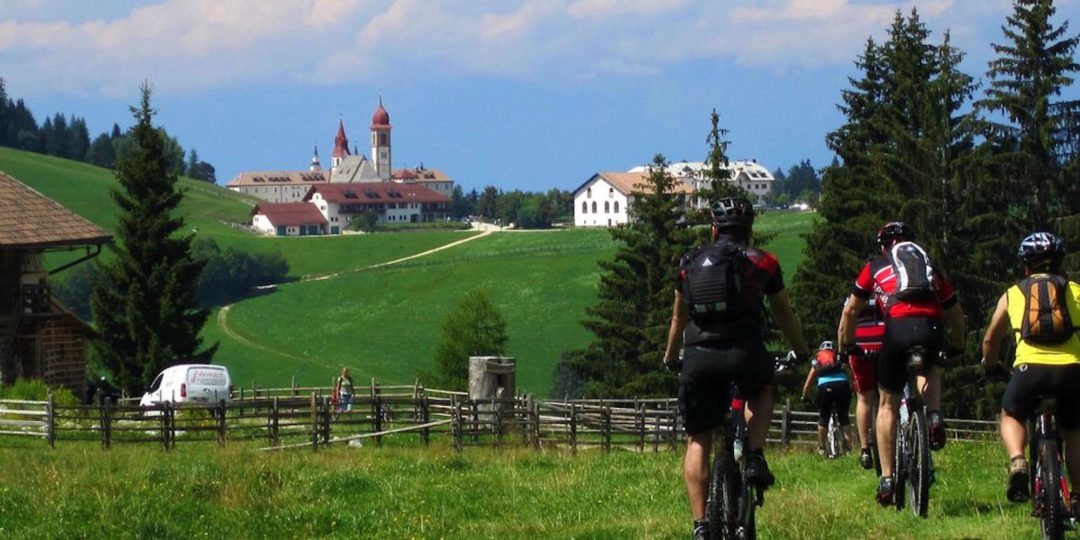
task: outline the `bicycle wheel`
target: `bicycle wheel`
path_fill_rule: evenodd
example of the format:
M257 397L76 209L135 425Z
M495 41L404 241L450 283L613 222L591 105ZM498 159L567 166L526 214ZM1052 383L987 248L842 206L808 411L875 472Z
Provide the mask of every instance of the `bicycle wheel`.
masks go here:
M827 434L827 457L834 459L841 457L843 454L843 437L837 416L834 411L830 416Z
M710 524L710 538L718 540L736 538L735 534L738 515L738 500L741 489L741 480L727 440L717 441L721 449L715 454L706 511L706 516Z
M1040 437L1038 458L1039 462L1037 468L1040 474L1038 483L1039 491L1036 498L1036 504L1042 507L1040 513L1042 538L1050 540L1062 539L1064 534L1063 481L1061 474L1061 465L1057 451L1057 446L1054 440Z
M910 506L914 515L926 518L928 510L929 494L931 480L931 460L928 437L928 425L923 411L917 410L912 416L908 428L908 436L910 452L908 462Z
M897 425L895 437L893 462L894 461L893 473L894 481L894 505L898 511L903 509L905 504L905 485L908 477L909 455L909 444L907 440L906 424Z

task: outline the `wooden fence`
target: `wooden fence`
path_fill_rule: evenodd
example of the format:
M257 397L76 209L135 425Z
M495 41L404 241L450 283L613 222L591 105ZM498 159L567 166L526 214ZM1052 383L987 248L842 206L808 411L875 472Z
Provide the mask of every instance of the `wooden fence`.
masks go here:
M238 390L236 400L215 405L163 404L147 408L129 400L95 406L62 406L49 401L0 401L0 436L39 437L52 445L59 441L93 440L108 448L114 443L153 443L168 449L179 443L204 442L252 441L268 450L306 447L313 449L332 444L363 444L364 439L380 445L385 437L412 438L425 446L434 437L449 439L457 450L470 446L523 446L535 448L599 448L608 452L613 446L641 451L678 447L683 440L682 422L675 399L597 400L541 400L528 395L507 399L470 400L462 393L427 389L421 386L383 386L373 383L365 393L360 386L350 411L335 411L328 388L302 387ZM816 412L795 411L788 406L776 409L768 442L785 446L816 443ZM949 435L956 440L987 440L996 436L996 422L949 419Z

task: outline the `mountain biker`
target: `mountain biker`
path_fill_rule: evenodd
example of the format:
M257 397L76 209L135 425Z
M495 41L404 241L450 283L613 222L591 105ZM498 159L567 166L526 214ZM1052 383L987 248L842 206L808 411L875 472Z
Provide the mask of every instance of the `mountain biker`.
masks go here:
M955 350L962 349L964 327L963 314L954 294L953 285L927 262L923 249L914 244L915 234L907 224L900 222L888 222L876 233L881 255L867 263L857 277L843 311L838 330L838 344L843 351L853 344L857 317L871 296L875 296L885 312L885 332L878 360L878 383L881 395L876 423L876 435L882 468L876 500L883 505L889 505L893 498L893 469L894 445L900 397L907 380L906 352L913 346L924 346L928 364L923 372L917 375L917 385L926 403L931 449L938 450L945 445L945 432L940 407L940 370L932 363L942 349L944 338L943 322L948 322L950 342ZM927 295L916 297L906 295L906 283L913 283L920 277L925 278ZM915 252L922 254L921 276L916 274L907 254L901 261L901 250L908 254Z
M879 398L877 390L877 361L885 331L885 323L883 315L877 304L875 298L871 297L859 314L854 336L855 346L850 348L848 361L852 374L853 387L856 393L856 422L861 448L859 463L866 471L874 467L870 448L871 442L869 438L874 404Z
M764 488L775 482L764 458L763 450L773 408L773 357L766 351L763 338L764 314L763 299L767 298L772 315L800 359L810 355L798 320L792 310L785 290L779 263L774 255L749 246L755 214L751 202L740 198L724 198L711 207L713 244L692 250L682 257L676 284L673 311L664 358L664 365L672 370L681 369L678 400L688 436L683 468L683 474L694 522L695 537L708 534L708 524L704 520L709 474L709 459L714 430L720 426L729 407L731 382L735 382L746 401L745 410L750 450L746 458L745 472L748 483ZM677 354L684 344L683 359L680 366Z
M1074 327L1080 322L1080 285L1063 277L1062 264L1066 252L1063 240L1052 233L1036 232L1025 238L1018 247L1018 256L1023 263L1025 279L1010 288L1000 297L982 343L984 367L988 372L1000 367L1000 352L1003 340L1011 334L1016 344L1012 375L1002 399L1000 426L1002 440L1009 457L1009 478L1006 494L1009 501L1022 502L1029 497L1028 465L1024 458L1026 431L1025 423L1032 414L1041 395L1056 395L1058 420L1064 434L1066 467L1073 486L1080 482L1080 340ZM1039 315L1038 306L1029 307L1024 290L1033 291L1033 279L1055 277L1059 283L1067 284L1060 292L1067 315L1073 326L1070 336L1067 327L1057 343L1024 336L1025 316Z
M851 447L851 439L849 410L851 399L851 390L848 379L832 341L823 341L813 360L802 390L802 400L807 402L811 384L816 378L817 384L817 398L816 403L819 413L818 430L818 448L819 454L825 455L826 433L832 411L836 411L843 433L845 449Z

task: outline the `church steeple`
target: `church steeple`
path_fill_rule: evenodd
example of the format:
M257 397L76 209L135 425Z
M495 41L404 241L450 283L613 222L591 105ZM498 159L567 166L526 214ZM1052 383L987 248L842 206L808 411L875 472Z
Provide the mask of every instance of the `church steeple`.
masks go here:
M312 158L310 168L311 171L316 172L321 171L321 165L318 154L317 143L314 147L313 157Z
M343 125L343 120L339 120L339 125L336 137L335 138L335 144L332 156L332 168L335 168L339 166L343 158L350 155L348 147L348 138L346 137Z
M388 113L383 106L380 94L378 108L373 114L371 126L372 161L378 175L383 181L389 181L391 174L391 125Z

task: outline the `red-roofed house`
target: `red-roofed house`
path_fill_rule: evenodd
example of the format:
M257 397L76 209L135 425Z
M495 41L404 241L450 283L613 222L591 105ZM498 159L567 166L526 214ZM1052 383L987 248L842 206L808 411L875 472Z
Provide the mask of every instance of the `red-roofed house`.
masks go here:
M268 203L256 205L251 212L253 219L252 224L255 229L263 234L282 236L298 236L323 235L328 233L337 234L340 230L329 229L326 217L320 212L316 206L308 202L292 202L290 203Z
M427 222L445 219L451 199L448 195L436 192L420 184L391 183L318 184L313 186L304 200L313 203L327 220L332 231L339 226L344 229L352 218L367 211L374 211L378 216L377 223L386 223L390 224Z

